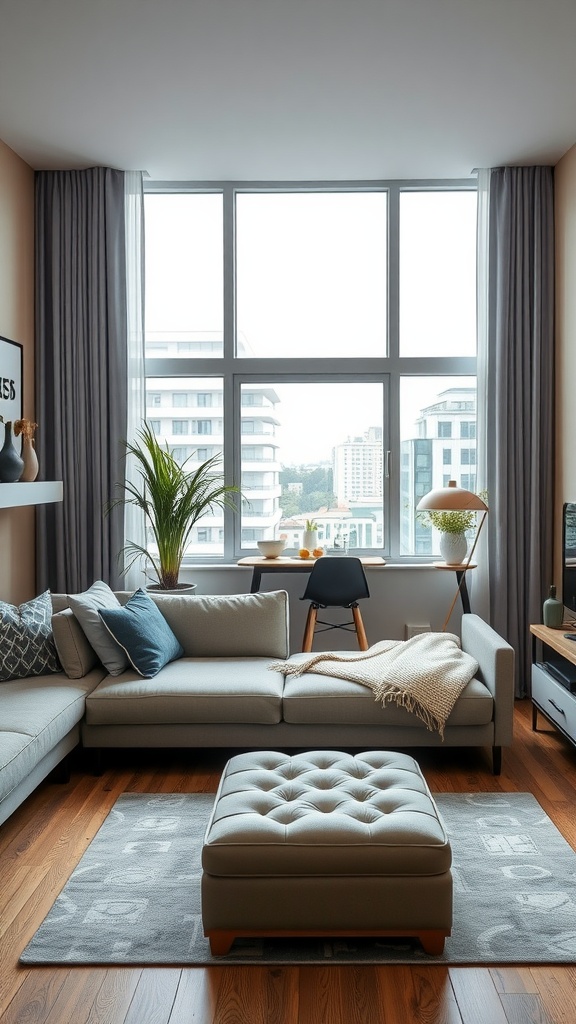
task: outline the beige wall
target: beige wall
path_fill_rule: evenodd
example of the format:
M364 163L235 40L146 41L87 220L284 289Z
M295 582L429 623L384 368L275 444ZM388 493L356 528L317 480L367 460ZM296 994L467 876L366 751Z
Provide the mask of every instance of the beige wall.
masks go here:
M34 419L34 171L0 140L0 335L23 344L24 378L24 416ZM34 508L0 509L0 599L20 603L35 595L34 523Z

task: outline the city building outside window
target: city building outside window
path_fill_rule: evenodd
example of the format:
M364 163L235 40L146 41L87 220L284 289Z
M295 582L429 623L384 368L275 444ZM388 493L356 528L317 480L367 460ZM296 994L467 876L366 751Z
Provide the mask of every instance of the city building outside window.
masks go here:
M463 485L470 473L459 478L459 468L475 465L476 412L475 261L476 193L471 182L381 184L266 187L149 184L146 196L146 409L162 408L162 420L153 419L155 432L193 466L216 455L215 471L241 488L237 515L219 510L203 519L192 535L187 556L231 560L256 549L257 540L282 535L289 551L298 549L306 518L317 521L320 542L328 548L345 536L349 550L408 560L438 555L438 537L415 514L419 497L446 480L448 465ZM173 414L181 407L202 409L202 418L183 420ZM186 433L186 448L177 442Z

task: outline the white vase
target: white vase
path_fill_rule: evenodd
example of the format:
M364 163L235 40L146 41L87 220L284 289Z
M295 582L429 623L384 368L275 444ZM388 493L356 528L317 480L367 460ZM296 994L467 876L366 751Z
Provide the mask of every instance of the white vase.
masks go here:
M304 530L302 537L302 547L310 551L311 552L318 547L318 535L317 531L313 530Z
M20 482L31 482L35 481L39 470L38 458L34 446L33 439L24 437L22 443L21 457L24 464L23 472L20 478Z
M440 540L440 551L443 559L447 564L454 565L459 565L463 563L466 557L468 544L465 533L442 533Z

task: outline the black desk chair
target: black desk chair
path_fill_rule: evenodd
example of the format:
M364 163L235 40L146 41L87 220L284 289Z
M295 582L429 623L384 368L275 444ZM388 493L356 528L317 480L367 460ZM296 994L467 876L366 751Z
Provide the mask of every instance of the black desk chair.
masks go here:
M356 632L359 647L362 651L368 649L368 642L357 601L370 596L365 573L360 559L353 557L334 557L328 556L319 558L314 564L304 593L301 599L311 601L303 638L302 651L311 651L315 631L321 632L330 629L343 629ZM353 620L345 623L330 623L317 619L318 609L328 607L342 607L352 610ZM317 625L322 625L324 629L316 630Z

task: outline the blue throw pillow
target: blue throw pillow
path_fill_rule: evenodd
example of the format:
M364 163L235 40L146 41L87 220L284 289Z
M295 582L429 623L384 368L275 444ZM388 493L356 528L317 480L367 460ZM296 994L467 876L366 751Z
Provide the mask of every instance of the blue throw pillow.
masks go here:
M173 660L182 656L184 652L177 638L154 602L143 590L139 588L125 605L117 608L98 609L98 613L109 633L123 649L135 670L145 678L150 678L157 674L164 665Z

